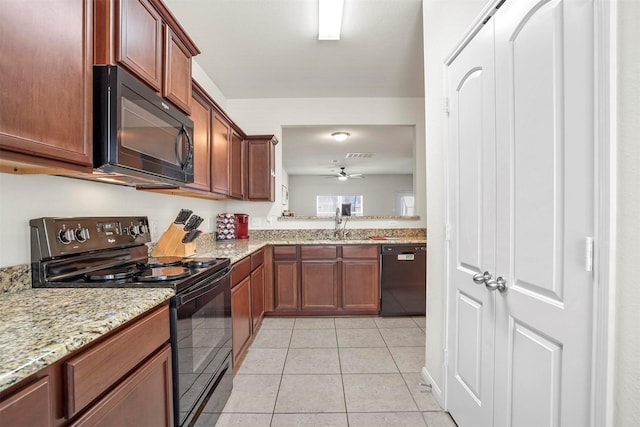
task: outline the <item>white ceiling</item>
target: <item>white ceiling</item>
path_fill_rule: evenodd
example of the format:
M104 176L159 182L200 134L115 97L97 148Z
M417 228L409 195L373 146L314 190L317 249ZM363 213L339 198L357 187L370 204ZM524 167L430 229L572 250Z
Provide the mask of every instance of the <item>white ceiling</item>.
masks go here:
M317 41L318 0L165 0L166 4L202 51L195 59L228 99L257 98L374 97L423 97L422 0L345 0L341 41ZM332 144L315 147L324 140L318 133L336 130L329 126L325 130L317 127L286 129L283 134L283 165L290 174L305 170L311 173L319 168L319 159L339 159L340 152L332 151ZM403 173L409 160L413 168L413 134L398 126L387 129L380 127L354 127L353 144L366 142L371 145L365 151L385 152L384 146L392 140L398 143L410 133L412 139L401 143L412 147L404 162L385 154L389 161L384 165L371 159L366 170L349 173ZM289 150L291 137L300 147ZM329 173L326 163L322 173ZM309 151L303 155L301 147ZM359 133L365 139L355 138Z

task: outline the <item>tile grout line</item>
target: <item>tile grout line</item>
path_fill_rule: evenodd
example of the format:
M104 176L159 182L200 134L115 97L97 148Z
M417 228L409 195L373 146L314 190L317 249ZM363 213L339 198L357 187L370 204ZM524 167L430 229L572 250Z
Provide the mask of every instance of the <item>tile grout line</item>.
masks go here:
M346 397L346 390L344 382L344 374L342 370L342 364L340 354L340 347L338 337L338 331L337 333L338 328L336 326L335 330L336 338L336 346L338 357L338 361L340 372L340 376L343 392L343 399L345 407L345 415L347 427L349 427L349 414ZM334 327L335 325L335 317L334 319Z
M284 375L284 372L290 348L293 335L293 331L295 327L296 320L294 318L294 323L292 327L286 352L279 383L277 393L276 391L276 396L272 410L271 417L269 424L271 426L273 422L275 415L275 411L282 383Z

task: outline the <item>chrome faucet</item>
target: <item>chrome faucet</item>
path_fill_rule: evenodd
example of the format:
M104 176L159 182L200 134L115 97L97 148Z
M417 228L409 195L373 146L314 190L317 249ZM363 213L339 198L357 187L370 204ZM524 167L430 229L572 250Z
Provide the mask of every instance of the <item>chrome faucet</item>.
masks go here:
M334 220L335 225L334 228L334 237L339 239L343 239L347 237L350 232L346 230L346 226L349 218L347 217L343 220L341 213L340 208L337 208ZM339 226L342 224L342 227Z

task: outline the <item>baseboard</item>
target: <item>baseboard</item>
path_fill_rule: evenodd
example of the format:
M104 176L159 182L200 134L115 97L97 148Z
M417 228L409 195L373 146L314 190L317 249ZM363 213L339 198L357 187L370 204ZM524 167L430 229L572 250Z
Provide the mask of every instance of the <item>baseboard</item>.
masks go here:
M425 383L431 385L431 391L433 396L437 402L442 408L446 410L444 403L444 397L441 390L431 376L424 366L421 371L421 377Z

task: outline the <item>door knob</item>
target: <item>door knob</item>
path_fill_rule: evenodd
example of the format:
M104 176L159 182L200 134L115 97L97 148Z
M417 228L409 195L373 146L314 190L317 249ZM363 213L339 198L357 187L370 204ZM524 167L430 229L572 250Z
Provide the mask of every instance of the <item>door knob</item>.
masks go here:
M473 276L473 279L474 283L479 284L486 284L487 281L491 280L492 276L492 274L487 271L483 272L485 273L478 273Z
M507 290L507 284L506 280L502 277L499 277L494 280L489 280L485 282L485 286L491 291L499 290L497 291L502 292L503 292Z

